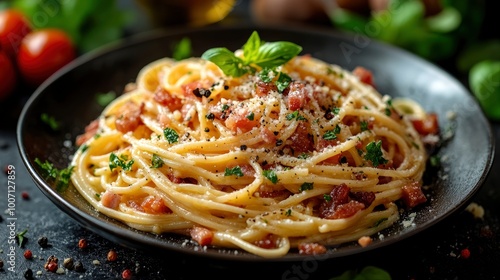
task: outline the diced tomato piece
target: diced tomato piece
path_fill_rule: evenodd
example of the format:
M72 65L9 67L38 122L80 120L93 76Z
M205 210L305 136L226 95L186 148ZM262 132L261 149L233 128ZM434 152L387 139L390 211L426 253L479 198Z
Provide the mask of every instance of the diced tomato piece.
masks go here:
M355 68L352 73L360 79L360 81L373 87L375 87L374 79L373 76L372 72L363 67L359 66Z
M439 134L440 128L439 130L438 117L436 113L430 113L428 114L427 114L425 119L416 119L412 120L412 124L419 134L424 136L426 135L430 135L434 134L435 135Z

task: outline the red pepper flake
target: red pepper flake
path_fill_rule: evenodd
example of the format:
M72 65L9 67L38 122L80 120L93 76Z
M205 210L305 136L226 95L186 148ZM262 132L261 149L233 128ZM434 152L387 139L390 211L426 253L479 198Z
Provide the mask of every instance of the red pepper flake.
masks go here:
M125 269L124 271L123 269L122 275L122 279L132 279L132 271L129 269Z
M27 191L23 191L21 194L22 199L27 200L31 199L30 198L29 193Z
M117 255L116 251L112 250L110 250L107 255L107 260L111 262L113 262L117 260Z
M32 251L28 249L27 251L26 249L23 255L25 259L32 259L33 255L32 256Z
M461 254L460 254L462 258L467 259L470 257L470 253L471 254L469 249L467 248L461 250Z
M88 244L87 240L83 238L78 241L78 246L80 249L84 249L87 248Z

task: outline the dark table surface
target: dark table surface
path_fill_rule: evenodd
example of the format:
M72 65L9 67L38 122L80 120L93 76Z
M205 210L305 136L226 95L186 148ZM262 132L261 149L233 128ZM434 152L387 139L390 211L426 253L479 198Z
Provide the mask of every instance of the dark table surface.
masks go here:
M135 279L193 279L201 277L215 277L219 279L254 279L258 277L265 279L329 279L348 270L359 270L367 266L375 266L389 272L393 279L496 279L500 277L500 180L500 162L496 159L482 188L471 201L485 208L484 216L479 219L466 210L456 213L429 229L395 244L354 256L325 260L310 258L300 262L253 262L249 263L216 260L200 256L184 255L177 253L144 251L128 248L111 240L105 239L84 228L54 205L35 185L24 166L16 146L15 129L18 115L26 98L17 98L14 103L0 104L0 115L2 119L0 126L0 219L0 260L4 261L0 272L0 279L22 279L27 269L32 269L34 279L120 279L123 270L130 269ZM27 229L24 247L15 246L15 251L10 251L9 237L12 220L8 220L8 177L5 171L9 165L15 167L15 201L14 205L16 233ZM70 257L82 263L84 271L65 270L60 274L48 272L43 268L47 258L52 255L57 257L60 263ZM491 123L497 147L500 145L500 123ZM41 236L47 237L49 246L43 248L37 243ZM117 261L108 261L107 256L111 249L117 253ZM77 244L81 238L87 240L88 248L80 249ZM28 249L32 251L32 259L25 259L23 253ZM498 147L495 158L499 157Z

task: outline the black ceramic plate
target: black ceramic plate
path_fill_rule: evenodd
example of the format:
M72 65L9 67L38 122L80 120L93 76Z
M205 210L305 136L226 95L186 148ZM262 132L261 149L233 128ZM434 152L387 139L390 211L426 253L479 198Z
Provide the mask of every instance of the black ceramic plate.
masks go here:
M304 52L351 70L360 65L372 70L375 77L376 85L380 92L394 96L407 96L422 104L425 110L439 113L441 128L453 128L454 136L438 153L443 159L441 169L430 179L429 200L425 205L405 215L391 228L383 232L385 238L376 238L370 247L362 248L354 242L329 250L327 258L341 257L392 244L422 231L437 223L454 212L463 208L480 187L489 171L493 158L494 142L489 124L470 93L456 80L442 70L406 52L359 36L340 34L329 30L319 31L300 29L234 27L221 29L213 27L204 29L171 32L161 31L145 34L81 57L52 77L37 90L28 101L22 112L17 129L18 143L21 155L34 181L46 196L61 209L89 229L115 242L138 248L176 251L191 254L248 261L263 259L247 253L215 248L203 250L190 243L185 244L185 238L169 234L158 236L134 230L93 210L78 192L71 188L62 194L56 191L53 183L44 179L43 174L34 161L37 158L54 163L57 168L66 168L75 149L73 145L75 137L82 132L85 126L99 115L103 108L96 103L96 94L112 91L121 92L126 84L133 81L141 68L153 60L172 55L172 46L185 37L191 38L194 56L200 56L207 48L223 46L233 50L241 47L255 28L263 40L268 41L286 40L300 44ZM44 112L60 122L62 126L59 131L51 131L39 118ZM300 260L305 257L294 251L279 260ZM449 113L456 113L456 119L446 118ZM409 222L409 227L402 222Z

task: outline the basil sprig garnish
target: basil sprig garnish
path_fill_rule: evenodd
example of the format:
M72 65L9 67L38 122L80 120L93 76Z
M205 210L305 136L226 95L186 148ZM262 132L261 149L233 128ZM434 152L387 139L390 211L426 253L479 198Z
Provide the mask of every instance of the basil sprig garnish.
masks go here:
M214 63L228 76L239 77L248 73L254 73L256 70L255 66L258 66L262 68L274 68L284 64L297 55L302 51L302 47L293 43L285 41L269 42L262 42L256 30L254 31L242 48L243 52L243 58L237 57L235 53L223 47L213 48L204 52L201 57Z

